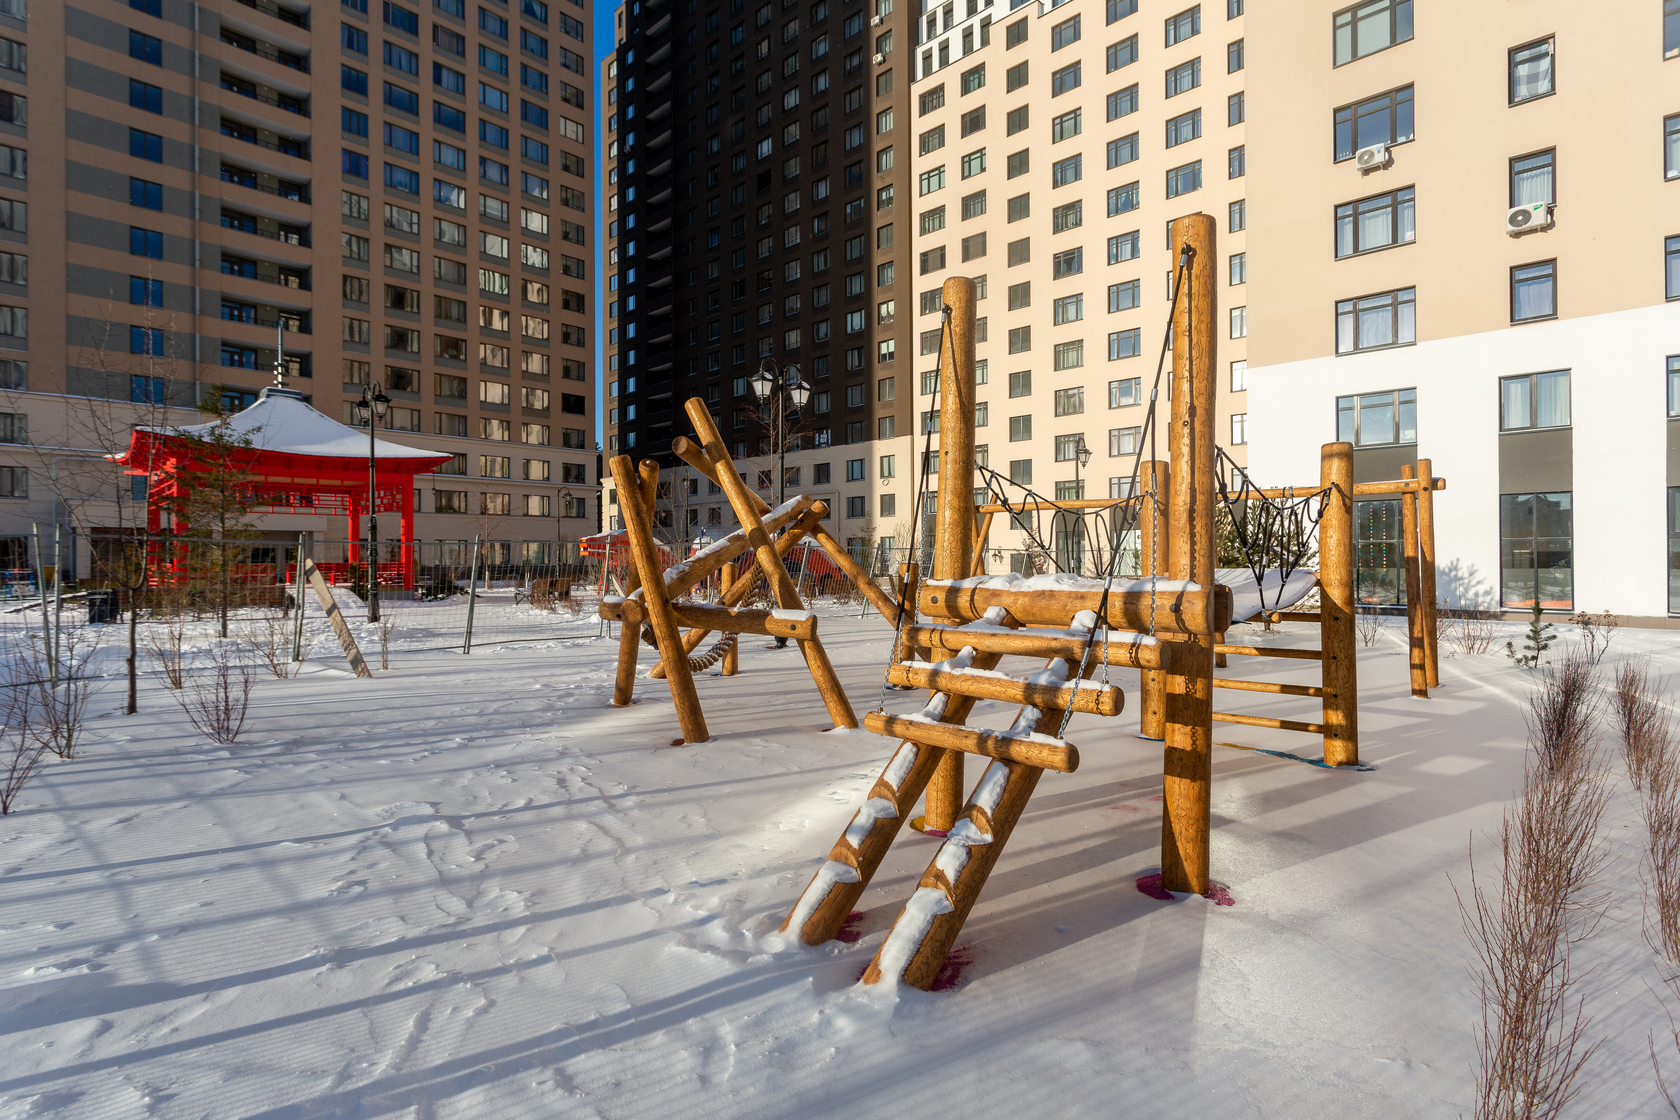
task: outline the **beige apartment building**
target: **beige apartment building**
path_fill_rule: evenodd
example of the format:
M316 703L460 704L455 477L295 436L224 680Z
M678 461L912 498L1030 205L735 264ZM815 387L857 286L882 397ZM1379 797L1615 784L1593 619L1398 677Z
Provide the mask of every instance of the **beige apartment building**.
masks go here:
M201 400L240 410L280 371L320 411L349 423L352 403L374 382L392 399L380 436L456 456L414 492L418 534L425 541L491 540L493 559L554 557L555 544L594 530L598 508L589 327L593 295L588 3L579 0L346 0L332 7L279 0L96 0L72 4L2 0L0 13L0 343L0 567L26 563L22 541L33 522L98 533L136 524L122 504L144 504L143 480L120 477L100 456L126 446L130 425L195 423ZM264 528L341 540L349 530L341 519L266 516Z
M1123 497L1132 473L1169 318L1174 261L1168 236L1171 220L1193 212L1218 216L1220 441L1239 464L1246 455L1247 212L1246 57L1242 0L1155 5L1132 0L1066 0L1062 3L926 2L919 23L913 133L916 240L916 430L876 449L877 521L898 546L909 544L911 510L934 399L941 323L940 285L952 275L969 275L979 287L977 456L1016 502L1030 490L1049 499ZM1062 570L1090 569L1095 561L1076 529L1045 517L1034 531ZM999 517L988 540L988 570L1025 570L1029 536ZM1164 378L1156 413L1163 422L1168 410Z
M1357 480L1394 478L1400 463L1427 456L1450 487L1436 502L1441 594L1452 604L1511 612L1605 610L1647 624L1664 624L1680 610L1680 3L1637 0L1582 6L1545 0L1517 5L1429 5L1406 0L1371 0L1354 6L1283 0L1250 17L1250 201L1255 272L1250 459L1256 480L1267 486L1316 480L1319 444L1337 438L1354 442ZM1367 603L1397 603L1398 502L1360 502L1360 595Z

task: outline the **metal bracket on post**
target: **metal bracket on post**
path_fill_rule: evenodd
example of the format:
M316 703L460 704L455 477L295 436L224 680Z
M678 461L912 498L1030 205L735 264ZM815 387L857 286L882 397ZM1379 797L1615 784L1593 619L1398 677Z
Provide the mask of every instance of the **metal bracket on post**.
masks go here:
M480 568L481 543L481 534L475 534L471 572L469 580L469 596L462 654L470 654L471 648L474 611L476 600L476 583Z

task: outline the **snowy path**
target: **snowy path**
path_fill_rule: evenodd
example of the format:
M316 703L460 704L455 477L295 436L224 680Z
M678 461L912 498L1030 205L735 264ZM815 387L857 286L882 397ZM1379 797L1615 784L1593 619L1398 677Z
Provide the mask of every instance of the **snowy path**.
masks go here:
M51 766L0 831L0 1117L470 1118L997 1114L1262 1117L1451 1117L1469 1109L1475 1004L1448 874L1466 880L1465 841L1492 829L1522 767L1524 674L1499 657L1446 661L1436 700L1411 701L1397 642L1361 651L1365 774L1333 772L1250 751L1216 748L1214 871L1238 904L1155 903L1133 881L1157 866L1160 747L1135 738L1135 676L1117 673L1132 709L1116 721L1076 716L1069 731L1085 759L1078 774L1046 776L958 944L966 964L956 990L930 995L853 987L935 847L907 831L862 901L861 941L800 950L774 930L887 759L892 744L863 732L831 733L797 651L744 646L740 678L698 678L715 741L682 748L664 683L641 680L633 709L606 707L615 642L584 640L398 656L394 670L355 682L333 661L315 661L300 679L259 683L247 735L225 750L197 738L166 693L148 687L139 719L103 714L81 760ZM1655 970L1639 936L1638 820L1625 789L1612 807L1612 913L1586 951L1597 961L1588 1008L1610 1040L1588 1069L1596 1116L1655 1114L1646 1032L1661 1023ZM826 642L859 713L874 706L891 631L825 611ZM1305 737L1216 725L1215 741L1318 753ZM1221 707L1298 715L1310 701L1220 692ZM1294 663L1233 661L1232 674L1304 681ZM1680 651L1673 636L1621 632L1615 651ZM915 695L892 693L889 708L908 711Z

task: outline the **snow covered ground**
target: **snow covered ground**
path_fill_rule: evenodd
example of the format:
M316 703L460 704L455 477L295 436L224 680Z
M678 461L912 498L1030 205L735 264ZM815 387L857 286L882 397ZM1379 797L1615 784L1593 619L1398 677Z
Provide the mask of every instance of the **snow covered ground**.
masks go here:
M1046 775L959 941L956 986L935 994L854 985L936 847L907 828L861 903L860 940L807 949L774 932L895 745L864 732L824 733L829 724L797 652L745 638L739 678L698 678L714 741L682 747L666 685L642 679L634 708L608 708L614 649L586 613L558 641L398 654L391 671L355 681L325 638L300 678L259 682L246 735L225 749L197 737L167 691L148 680L139 717L120 716L117 682L102 695L82 757L48 767L0 831L0 1116L326 1118L929 1116L1455 1117L1471 1105L1475 1000L1450 879L1464 885L1473 834L1484 872L1495 867L1489 835L1522 773L1527 673L1500 656L1447 659L1433 700L1410 700L1398 631L1360 654L1364 772L1336 772L1249 750L1216 747L1214 873L1236 905L1153 901L1134 886L1158 862L1160 746L1136 738L1135 675L1115 673L1134 703L1119 720L1075 716L1069 732L1084 761L1075 775ZM1620 776L1609 820L1608 918L1582 949L1593 1032L1609 1039L1589 1063L1586 1116L1666 1115L1651 1073L1646 1032L1665 1028L1656 962L1641 938L1640 825L1632 792ZM824 639L859 714L876 706L892 632L878 620L824 604ZM1308 737L1217 724L1215 741L1319 754ZM1312 701L1221 691L1220 707L1312 719ZM1680 666L1680 634L1620 631L1610 659L1644 650ZM1306 681L1300 663L1234 659L1229 674ZM917 707L915 694L890 693L889 710ZM1259 640L1312 644L1301 632Z

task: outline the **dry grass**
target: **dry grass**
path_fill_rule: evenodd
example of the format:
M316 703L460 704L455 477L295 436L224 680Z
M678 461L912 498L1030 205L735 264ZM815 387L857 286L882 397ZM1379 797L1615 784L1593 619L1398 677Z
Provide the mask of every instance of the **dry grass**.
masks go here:
M1476 955L1482 1015L1477 1041L1479 1063L1474 1116L1479 1120L1538 1120L1560 1116L1580 1091L1579 1074L1602 1041L1588 1038L1591 1022L1577 988L1582 977L1572 969L1571 946L1594 931L1607 898L1593 889L1608 852L1601 840L1601 825L1610 790L1592 734L1598 695L1588 660L1577 655L1544 674L1531 695L1526 715L1533 752L1526 767L1521 799L1505 815L1500 828L1501 872L1497 887L1484 886L1472 864L1469 894L1458 894L1462 922Z
M390 654L396 629L395 620L388 614L382 614L376 630L380 651L380 670L386 670L390 669Z

